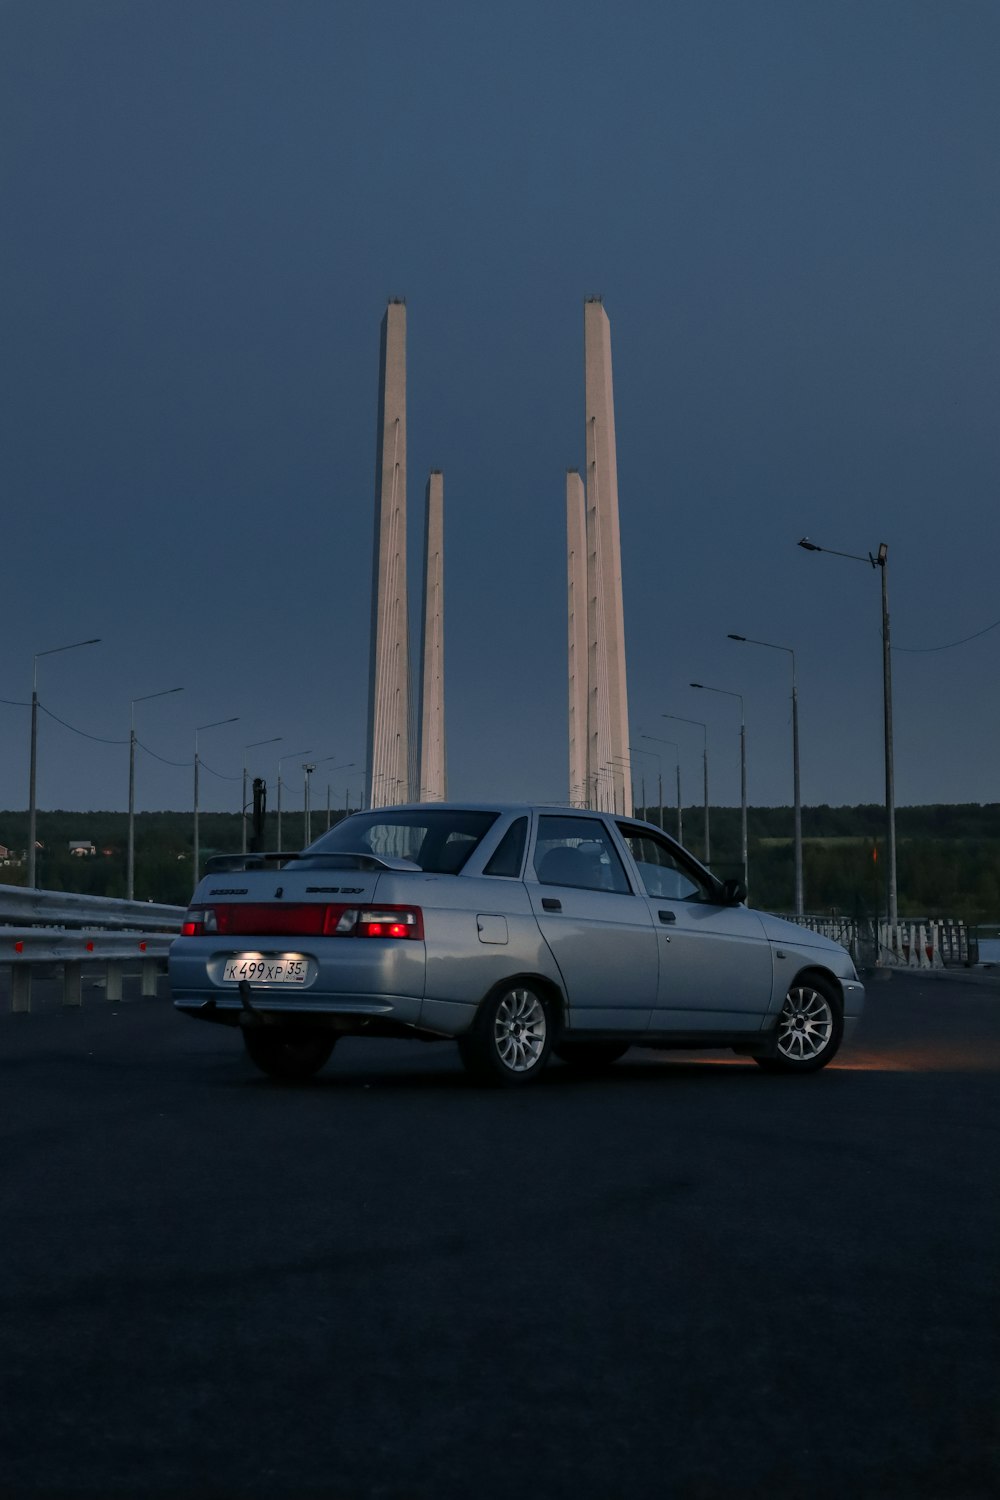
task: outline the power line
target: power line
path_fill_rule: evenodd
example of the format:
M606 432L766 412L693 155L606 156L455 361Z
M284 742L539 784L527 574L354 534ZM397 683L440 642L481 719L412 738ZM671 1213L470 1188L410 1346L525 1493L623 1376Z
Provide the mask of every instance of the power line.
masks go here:
M895 651L903 651L913 654L917 654L952 649L984 635L1000 626L1000 619L979 631L953 642L947 643L941 645L921 648L911 648L895 646L891 649Z
M81 736L101 743L117 745L126 745L130 742L126 739L110 739L94 735L82 730L60 718L49 710L39 701L38 706L45 714L71 731Z
M205 763L205 761L199 758L199 764L200 768L221 779L233 781L242 781L242 775L230 775L216 771Z
M188 768L193 766L193 761L183 761L179 762L163 757L142 742L136 739L136 744L147 753L163 763L177 767Z

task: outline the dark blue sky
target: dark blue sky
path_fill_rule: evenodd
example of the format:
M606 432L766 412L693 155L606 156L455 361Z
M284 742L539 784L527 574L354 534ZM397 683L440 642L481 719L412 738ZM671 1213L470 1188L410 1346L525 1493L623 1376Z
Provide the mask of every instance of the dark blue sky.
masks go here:
M240 723L202 736L205 762L238 777L245 743L281 734L250 766L273 780L275 749L364 761L379 321L389 295L408 299L411 586L416 612L424 481L431 466L445 470L447 714L452 795L566 797L564 468L583 465L582 302L600 292L612 322L630 707L633 727L679 740L687 801L699 797L701 732L661 720L663 711L708 721L714 801L739 800L736 703L688 688L692 678L745 694L752 802L791 800L787 658L727 641L732 630L798 649L804 800L837 803L882 798L880 596L872 569L796 549L801 534L852 553L889 543L893 637L900 647L949 643L998 619L1000 13L993 1L689 0L685 3L406 4L239 0L9 0L0 7L0 285L4 661L0 697L29 697L32 653L95 634L102 645L40 662L41 701L91 735L126 739L130 698L182 683L185 693L137 707L140 738L168 760L191 760L194 725L239 713ZM997 631L950 652L894 655L898 802L998 799ZM127 750L86 740L43 719L39 806L124 807ZM0 806L27 804L27 710L0 704ZM139 806L189 806L190 772L140 757ZM236 808L237 785L205 776L205 805Z

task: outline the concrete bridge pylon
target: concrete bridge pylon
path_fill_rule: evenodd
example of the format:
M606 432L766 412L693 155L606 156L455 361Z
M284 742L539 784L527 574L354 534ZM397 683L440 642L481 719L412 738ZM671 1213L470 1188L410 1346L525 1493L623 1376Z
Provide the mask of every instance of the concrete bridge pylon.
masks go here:
M404 301L394 300L388 304L381 327L378 425L377 438L366 777L369 806L380 807L410 800L410 685L406 550L406 309Z
M585 802L589 805L630 815L633 809L630 761L615 423L609 319L599 298L590 298L584 304L586 462L585 504L586 588L586 728ZM579 549L579 519L576 488L571 504L569 476L567 494L571 592L570 604L571 800L579 800L574 785L583 762L578 747L579 693L577 656L579 640L577 592L580 585L579 565L574 569L572 554Z

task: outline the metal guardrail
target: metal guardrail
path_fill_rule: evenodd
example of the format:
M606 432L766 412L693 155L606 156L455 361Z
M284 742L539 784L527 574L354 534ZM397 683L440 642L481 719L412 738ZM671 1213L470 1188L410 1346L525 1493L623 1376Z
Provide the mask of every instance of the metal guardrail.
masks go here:
M177 932L185 912L185 907L40 889L0 885L0 924L19 922L25 925L41 924L54 926Z
M178 933L186 910L182 907L0 885L0 963L11 964L11 1009L20 1012L31 1010L32 979L37 966L55 964L62 967L64 1005L81 1005L83 964L103 963L106 967L106 991L108 1000L121 1000L126 967L140 966L142 996L155 996L157 977L162 970L172 938Z

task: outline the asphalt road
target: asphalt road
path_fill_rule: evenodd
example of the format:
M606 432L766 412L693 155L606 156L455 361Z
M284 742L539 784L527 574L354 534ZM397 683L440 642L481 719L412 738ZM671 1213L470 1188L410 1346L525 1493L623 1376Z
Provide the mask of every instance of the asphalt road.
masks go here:
M534 1091L489 1093L467 1083L452 1045L346 1041L314 1085L281 1088L251 1070L235 1033L175 1015L165 999L0 1017L2 1125L0 1496L287 1497L692 1497L995 1496L1000 1490L1000 1181L1000 984L902 977L870 986L870 1006L855 1044L823 1075L775 1079L743 1059L634 1051L603 1080L583 1080L557 1065Z

